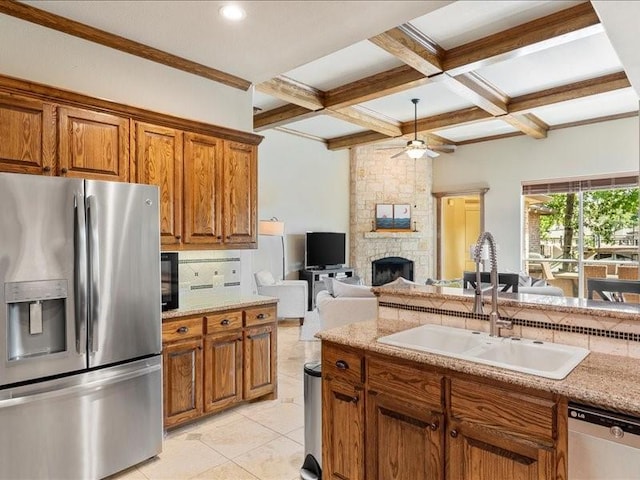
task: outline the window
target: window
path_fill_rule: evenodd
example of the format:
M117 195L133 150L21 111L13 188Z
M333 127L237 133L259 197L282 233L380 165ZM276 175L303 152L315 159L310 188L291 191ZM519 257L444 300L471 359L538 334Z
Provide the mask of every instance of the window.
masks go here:
M523 185L524 224L523 247L524 269L532 276L545 278L549 283L562 288L566 296L584 298L586 291L586 279L591 277L618 278L619 266L638 268L638 175L618 177L564 181Z

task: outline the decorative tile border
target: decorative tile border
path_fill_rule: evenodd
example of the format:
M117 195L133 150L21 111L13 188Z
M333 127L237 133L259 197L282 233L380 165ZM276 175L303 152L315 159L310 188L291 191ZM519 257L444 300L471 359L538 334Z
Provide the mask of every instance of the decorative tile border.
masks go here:
M231 257L229 258L210 258L188 259L179 259L178 263L181 264L206 263L211 263L234 262L240 262L240 257Z
M515 318L510 318L514 325L525 327L581 334L586 335L638 342L640 342L640 334L625 332L600 329L589 327L584 327L532 320L526 320ZM444 315L454 317L475 319L489 321L489 315L455 311L437 308L412 305L399 304L390 302L380 301L379 306L383 307L434 314Z

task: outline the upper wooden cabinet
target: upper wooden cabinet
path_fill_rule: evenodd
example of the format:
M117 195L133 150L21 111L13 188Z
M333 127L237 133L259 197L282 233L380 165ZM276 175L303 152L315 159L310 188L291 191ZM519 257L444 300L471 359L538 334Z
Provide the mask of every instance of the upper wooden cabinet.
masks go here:
M223 170L224 202L224 239L226 243L241 244L255 244L257 238L256 234L257 186L257 162L256 147L235 142L224 142L224 166Z
M120 116L87 110L61 106L58 110L59 134L59 169L58 174L63 176L127 182L129 178L130 120Z
M222 167L223 141L217 138L193 133L185 133L184 164L185 230L185 243L192 244L221 244L223 240L222 227L222 196L221 192L222 178Z
M183 135L181 131L145 123L136 123L135 153L135 163L132 159L131 172L135 172L135 182L159 186L160 201L160 224L161 244L166 245L175 245L180 243L182 236L182 189Z
M36 100L0 94L0 170L5 172L39 174L54 174L56 150L56 131L54 111L55 107L51 104Z

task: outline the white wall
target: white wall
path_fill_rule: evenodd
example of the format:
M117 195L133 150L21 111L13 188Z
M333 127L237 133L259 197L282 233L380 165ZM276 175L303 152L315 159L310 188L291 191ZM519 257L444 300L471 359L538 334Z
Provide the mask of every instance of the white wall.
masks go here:
M550 131L546 139L538 140L523 136L497 140L459 147L454 155L442 155L433 162L433 191L451 191L484 184L490 188L486 195L485 214L485 229L493 233L499 246L498 262L500 270L520 271L521 267L521 182L526 181L628 172L639 172L639 133L638 118L628 118L596 124Z
M5 15L0 15L0 74L11 76L129 105L245 131L252 131L252 93L236 89L193 75L49 29Z
M263 220L276 217L285 223L285 242L287 278L298 278L297 271L304 267L304 232L309 231L334 231L347 233L347 243L349 228L349 150L329 151L323 143L274 130L261 132L265 137L258 149L258 217ZM254 256L254 270L269 267L277 278L282 268L280 238L259 236L259 247Z

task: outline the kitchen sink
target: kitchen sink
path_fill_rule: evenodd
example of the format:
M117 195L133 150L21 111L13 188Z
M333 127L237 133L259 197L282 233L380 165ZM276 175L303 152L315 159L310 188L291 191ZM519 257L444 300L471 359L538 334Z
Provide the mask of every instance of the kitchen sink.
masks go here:
M516 338L491 337L486 333L436 325L424 325L379 338L379 343L437 354L539 376L551 379L563 379L588 355L589 350L580 347Z

